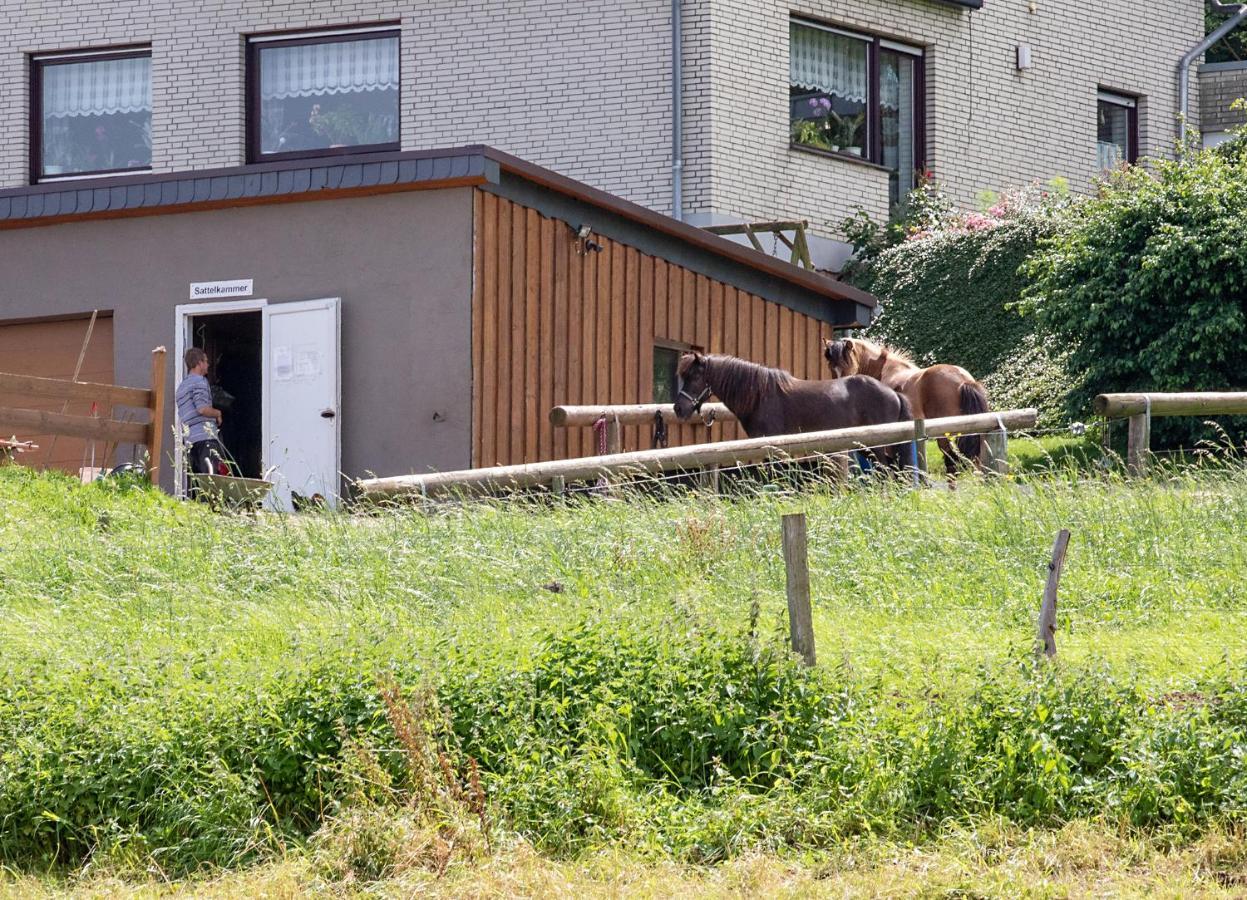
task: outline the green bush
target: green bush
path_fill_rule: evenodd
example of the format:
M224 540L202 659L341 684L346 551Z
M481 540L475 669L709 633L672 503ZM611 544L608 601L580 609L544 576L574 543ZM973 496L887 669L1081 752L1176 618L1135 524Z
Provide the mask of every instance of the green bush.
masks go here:
M1115 175L1096 196L1072 207L1061 227L1045 237L1024 270L1031 283L1024 292L1024 305L1069 353L1068 369L1079 375L1079 387L1067 398L1070 414L1084 416L1094 395L1100 392L1234 390L1247 384L1247 199L1247 167L1240 152L1203 151L1177 161L1156 160L1149 170L1135 169ZM1152 432L1158 443L1191 443L1209 434L1195 418L1158 419Z

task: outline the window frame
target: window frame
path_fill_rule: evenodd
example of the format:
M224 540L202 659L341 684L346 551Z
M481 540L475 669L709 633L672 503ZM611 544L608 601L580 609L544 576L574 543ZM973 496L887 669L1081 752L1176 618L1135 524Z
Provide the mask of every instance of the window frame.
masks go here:
M245 37L245 154L247 163L252 164L264 162L343 156L401 150L403 70L401 53L402 39L400 23L386 22L377 24L319 30L249 35ZM277 153L262 153L261 138L260 52L264 48L301 46L383 38L395 38L399 40L399 72L397 96L399 136L394 142L333 148L288 151Z
M145 166L104 169L82 172L42 175L43 143L43 70L49 65L71 65L75 63L112 61L123 59L143 58L152 59L152 49L149 43L119 47L30 53L28 57L29 117L28 171L30 184L86 179L132 173L153 171L151 161ZM154 113L154 104L148 115Z
M704 352L702 348L695 345L666 338L655 337L652 341L651 356L651 371L652 373L655 353L659 349L675 352L677 356L677 369L679 357L686 353L693 352ZM678 398L679 386L679 376L677 371L675 378L675 382L672 386L673 401ZM650 403L667 403L654 397L656 384L651 384Z
M881 58L882 52L886 50L910 56L914 61L914 145L915 151L914 172L922 171L926 168L927 146L927 105L926 82L927 52L925 47L883 36L823 22L805 15L790 14L789 23L821 30L863 41L867 44L867 67L868 97L866 105L867 115L867 147L863 155L827 150L789 139L790 149L860 164L865 163L893 172L883 162ZM790 135L793 120L789 101L789 123Z
M1141 100L1141 96L1101 87L1097 87L1097 118L1099 111L1099 104L1105 103L1127 108L1127 152L1123 161L1129 165L1137 165L1139 160L1140 139L1139 126L1139 107Z

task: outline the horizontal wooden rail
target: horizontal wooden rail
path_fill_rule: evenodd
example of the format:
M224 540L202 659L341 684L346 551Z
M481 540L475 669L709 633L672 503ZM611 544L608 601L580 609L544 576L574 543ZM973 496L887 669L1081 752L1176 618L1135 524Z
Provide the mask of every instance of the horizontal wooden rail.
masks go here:
M568 481L594 480L620 474L649 473L751 463L776 458L795 458L912 441L915 435L915 422L909 421L880 425L741 440L500 467L369 479L357 483L364 495L378 496L415 494L429 496L522 488L551 482L556 476ZM926 420L924 426L927 439L960 434L981 433L1034 427L1037 415L1035 408Z
M39 377L27 375L0 373L0 393L13 393L28 397L35 397L96 402L103 406L119 405L128 407L149 408L152 402L150 390L113 385Z
M148 425L144 423L121 422L110 419L56 413L52 412L0 407L0 430L16 429L26 433L59 435L120 443L145 443L147 439Z
M672 404L637 404L627 405L578 406L574 405L557 406L550 410L550 422L557 427L592 426L601 416L606 416L608 420L617 419L620 425L642 425L653 424L655 413L661 413L667 423L678 423ZM705 423L708 418L713 417L713 421L724 422L734 422L737 418L721 403L705 403L696 415L685 421L689 424Z
M1094 401L1094 412L1109 418L1119 418L1144 414L1150 411L1152 417L1229 414L1247 414L1247 392L1186 392L1182 393L1121 393L1099 394Z

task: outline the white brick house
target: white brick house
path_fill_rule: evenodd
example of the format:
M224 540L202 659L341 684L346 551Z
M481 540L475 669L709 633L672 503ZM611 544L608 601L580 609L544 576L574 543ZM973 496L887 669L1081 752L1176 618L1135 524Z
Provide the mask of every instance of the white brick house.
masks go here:
M1169 153L1175 132L1177 60L1203 37L1203 0L750 0L683 0L683 215L696 224L800 218L826 239L838 236L840 222L860 206L877 218L887 216L892 178L908 179L906 160L930 168L960 201L970 203L978 192L1063 175L1076 190L1088 190L1106 152L1145 156ZM233 166L258 161L248 147L248 51L260 40L363 26L392 28L397 39L392 150L486 143L665 213L672 208L672 0L627 0L606 4L471 0L205 0L199 3L79 0L0 0L0 184L4 188L71 175L80 164L50 163L40 150L43 130L56 141L78 114L104 112L99 100L63 99L55 111L45 106L56 75L64 92L76 88L62 54L120 49L150 58L146 100L113 105L111 113L148 104L147 158L133 131L129 149L110 153L111 172L138 163L158 172ZM820 96L861 118L857 141L830 153L794 145L792 113L819 109ZM804 87L793 90L794 53L803 54ZM835 261L830 242L815 244L824 265Z

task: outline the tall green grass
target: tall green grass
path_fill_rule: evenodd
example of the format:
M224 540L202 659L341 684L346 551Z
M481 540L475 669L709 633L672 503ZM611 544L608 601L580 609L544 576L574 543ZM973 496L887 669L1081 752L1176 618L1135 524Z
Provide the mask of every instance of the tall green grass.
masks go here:
M150 860L172 872L245 862L291 845L347 813L352 747L365 747L396 780L404 766L379 688L384 679L435 691L449 718L438 747L457 764L479 759L495 829L522 834L550 853L573 854L611 843L658 856L709 862L750 849L822 849L856 833L920 836L944 821L996 814L1030 826L1094 817L1186 836L1243 812L1247 643L1242 630L1247 477L1235 469L1176 469L1145 483L1067 474L938 493L890 488L712 498L634 493L561 505L483 503L352 516L222 517L144 490L100 484L85 487L13 468L0 470L0 861L19 866L76 865L88 858ZM820 667L804 672L782 652L784 598L778 514L798 508L807 512ZM1034 668L1028 653L1048 553L1058 527L1074 533L1062 587L1059 665Z

